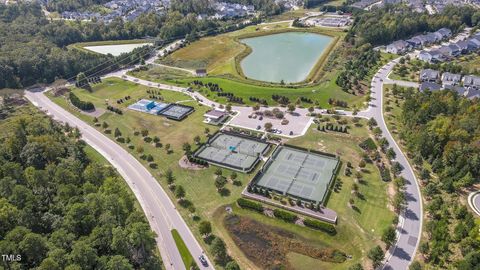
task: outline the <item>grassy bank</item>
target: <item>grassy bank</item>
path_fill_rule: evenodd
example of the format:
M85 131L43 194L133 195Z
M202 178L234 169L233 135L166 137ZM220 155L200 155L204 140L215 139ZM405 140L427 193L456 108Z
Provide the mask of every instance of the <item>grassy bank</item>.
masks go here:
M194 262L194 260L191 254L183 240L176 229L173 229L171 232L174 240L181 256L181 257L186 269L190 269L190 268Z

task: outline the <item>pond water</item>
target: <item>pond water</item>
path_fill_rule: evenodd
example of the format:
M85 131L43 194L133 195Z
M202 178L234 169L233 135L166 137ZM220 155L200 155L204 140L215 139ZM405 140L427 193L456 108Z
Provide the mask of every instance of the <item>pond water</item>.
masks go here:
M111 54L114 56L118 56L123 53L127 53L132 51L136 48L141 47L147 45L152 45L152 43L135 43L133 44L128 44L108 45L92 46L88 46L84 47L85 49L102 54Z
M328 46L332 39L331 37L313 33L291 32L276 34L243 39L240 41L252 48L252 52L240 62L241 67L245 76L252 79L280 83L282 80L287 83L299 82L305 80L309 73L321 56L324 51Z

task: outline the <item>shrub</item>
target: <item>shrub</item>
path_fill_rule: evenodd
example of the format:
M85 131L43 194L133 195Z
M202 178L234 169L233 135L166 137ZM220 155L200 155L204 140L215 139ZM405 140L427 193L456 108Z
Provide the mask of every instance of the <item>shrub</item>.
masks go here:
M239 198L237 201L237 203L240 207L244 208L248 208L254 210L258 212L263 212L264 208L263 208L262 204L258 203L248 200L247 200L243 198Z
M306 218L303 222L305 226L322 231L323 231L329 234L334 235L337 233L335 226L332 225L327 223L316 220Z
M72 92L70 92L69 95L70 102L76 107L81 110L87 111L96 109L95 108L92 102L86 102L81 100Z
M291 222L291 223L295 222L298 218L298 216L292 213L278 209L275 209L273 212L274 216L283 220L287 222Z

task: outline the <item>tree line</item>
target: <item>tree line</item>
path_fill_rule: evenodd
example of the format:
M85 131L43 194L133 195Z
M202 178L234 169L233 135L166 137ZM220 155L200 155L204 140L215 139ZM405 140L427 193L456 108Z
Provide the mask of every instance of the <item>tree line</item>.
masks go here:
M124 182L111 167L89 159L85 152L85 143L79 139L79 131L68 126L63 126L27 106L15 108L16 112L11 114L0 124L3 132L0 141L0 247L3 254L21 254L21 261L10 263L9 269L38 269L42 270L71 269L159 269L162 263L156 255L155 234L151 230L143 214L136 205L135 199Z

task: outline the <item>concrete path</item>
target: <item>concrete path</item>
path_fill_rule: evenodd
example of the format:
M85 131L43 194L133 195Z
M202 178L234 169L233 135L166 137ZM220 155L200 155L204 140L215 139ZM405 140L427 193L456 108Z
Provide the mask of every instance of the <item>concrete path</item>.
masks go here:
M468 199L468 203L472 210L479 216L480 216L480 191L476 191L469 194Z

